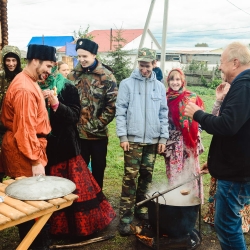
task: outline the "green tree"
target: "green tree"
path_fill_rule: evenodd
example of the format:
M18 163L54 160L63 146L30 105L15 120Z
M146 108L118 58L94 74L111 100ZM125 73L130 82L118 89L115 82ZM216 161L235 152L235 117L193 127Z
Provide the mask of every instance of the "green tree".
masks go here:
M207 63L206 61L202 61L192 60L184 69L184 71L208 71Z
M114 75L116 78L118 86L122 80L128 77L131 73L132 72L130 58L129 56L130 52L129 50L122 50L123 47L126 42L126 41L122 36L123 29L120 29L116 31L116 35L112 37L112 41L114 49L114 50L109 51L106 57L101 59L103 62L108 65L113 69L114 73Z
M197 47L209 47L207 43L198 43L194 46Z
M21 58L20 62L21 64L21 68L24 69L27 64L27 60L25 58Z
M77 39L81 38L85 38L91 40L93 40L94 36L90 34L89 33L89 24L85 30L84 31L80 25L80 27L78 31L76 31L74 30L73 32L75 41L77 41Z

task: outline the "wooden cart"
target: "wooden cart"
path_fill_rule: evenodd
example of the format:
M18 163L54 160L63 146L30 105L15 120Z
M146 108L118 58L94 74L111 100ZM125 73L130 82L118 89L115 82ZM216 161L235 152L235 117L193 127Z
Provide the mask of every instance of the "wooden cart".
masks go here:
M17 250L27 250L36 237L50 217L53 213L53 212L64 208L72 205L73 201L79 197L74 194L67 195L62 198L58 198L44 201L22 201L6 196L5 195L5 188L15 180L11 179L0 183L0 196L4 197L4 201L0 205L0 230L2 230L22 223L31 220L36 219L35 223L26 236L22 241L17 248Z

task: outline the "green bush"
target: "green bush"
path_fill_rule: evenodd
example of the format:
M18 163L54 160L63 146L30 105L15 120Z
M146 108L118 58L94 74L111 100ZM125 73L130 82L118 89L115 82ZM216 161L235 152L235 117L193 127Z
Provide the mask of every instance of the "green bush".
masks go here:
M202 84L205 86L207 86L208 82L207 84L207 81L204 76L201 76L201 80L200 78Z
M189 71L208 71L207 63L204 61L205 62L201 61L192 60L185 68L184 71L188 70Z
M215 79L210 82L206 84L204 84L205 86L211 89L216 89L216 87L223 81L220 79L216 79L218 78Z

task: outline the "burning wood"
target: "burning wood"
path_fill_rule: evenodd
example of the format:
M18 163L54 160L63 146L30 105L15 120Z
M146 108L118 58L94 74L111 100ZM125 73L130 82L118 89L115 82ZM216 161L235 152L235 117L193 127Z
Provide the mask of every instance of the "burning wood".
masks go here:
M138 226L135 226L135 234L140 234L142 231L142 227Z
M145 244L149 246L152 246L154 241L154 239L143 235L137 234L136 233L136 237Z

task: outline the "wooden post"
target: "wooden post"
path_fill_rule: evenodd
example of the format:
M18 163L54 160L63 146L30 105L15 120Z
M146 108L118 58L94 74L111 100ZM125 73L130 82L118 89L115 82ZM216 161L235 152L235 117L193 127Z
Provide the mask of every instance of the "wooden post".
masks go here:
M1 37L2 41L2 47L4 47L4 45L8 45L8 30L7 13L7 0L1 0L1 7L0 5L1 11L1 33L2 39Z
M112 35L112 29L111 27L110 34L110 51L112 51L112 38L113 40Z
M66 63L67 64L68 64L70 70L72 70L74 67L73 62L73 58L68 56L62 56L62 61Z
M212 82L214 80L215 76L215 68L213 66L212 75Z
M168 14L168 5L169 1L167 0L165 0L164 5L164 11L163 22L162 35L162 39L161 56L161 62L160 67L164 75L165 75L165 60L166 50L167 34L167 30Z
M151 4L149 9L146 21L144 27L142 36L140 42L138 50L139 51L142 47L143 46L146 35L146 34L148 31L149 23L152 15L153 7L154 9L155 0L151 0ZM133 68L135 69L137 65L138 52L137 55L136 55Z

